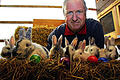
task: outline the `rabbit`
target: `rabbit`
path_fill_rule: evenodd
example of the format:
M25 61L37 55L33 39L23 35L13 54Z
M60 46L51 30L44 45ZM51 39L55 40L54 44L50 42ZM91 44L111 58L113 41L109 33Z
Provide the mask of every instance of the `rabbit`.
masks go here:
M57 59L65 56L65 52L62 46L61 47L62 43L62 34L59 38L57 42L57 38L54 34L52 37L52 46L50 50L49 57L51 59L57 58L55 59Z
M4 40L5 44L6 45L2 48L1 55L2 57L8 59L12 58L13 56L12 52L14 47L15 47L15 40L13 36L12 35L9 41L8 40Z
M73 56L73 61L78 62L87 61L87 58L93 54L87 53L84 52L84 51L86 44L86 40L82 40L84 41L80 41L78 47L76 51L75 49L75 54Z
M75 48L77 44L78 40L78 38L76 37L72 40L71 45L65 36L65 48L64 46L65 53L65 57L71 58L70 59L70 64L69 69L70 67L70 73L72 70L73 55L75 54Z
M115 39L112 37L110 40L106 37L105 36L106 40L105 38L106 42L106 49L105 54L106 52L106 56L109 60L113 60L118 58L119 56L118 51L117 53L117 48L115 46Z
M102 57L107 58L107 54L105 53L107 53L107 49L106 48L103 48L99 49L99 57L97 58L101 58ZM110 36L109 37L105 36L104 39L105 37L104 46L108 44L107 43L109 40L108 39Z
M37 54L43 59L45 59L49 57L48 55L49 51L47 50L48 49L43 46L36 43L33 43L31 39L32 28L30 26L27 30L27 31L26 33L24 28L21 28L19 31L19 39L17 43L16 42L16 46L13 50L13 54L16 55L16 58L21 59L28 59L28 61L33 54Z
M95 44L95 39L93 37L89 37L89 45L85 47L84 52L86 53L90 53L92 57L93 56L96 56L98 59L99 55L99 52L100 48L96 46L98 45Z
M75 48L77 44L78 40L78 38L76 36L72 41L71 44L69 42L66 37L65 40L65 55L66 53L67 57L71 57L70 58L71 63L73 60L73 56L75 53Z

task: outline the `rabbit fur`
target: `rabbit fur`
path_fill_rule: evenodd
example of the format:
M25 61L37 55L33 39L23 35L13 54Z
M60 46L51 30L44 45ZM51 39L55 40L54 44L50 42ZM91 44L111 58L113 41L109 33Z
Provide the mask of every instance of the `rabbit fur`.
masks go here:
M86 44L86 40L82 40L84 41L80 41L78 47L76 51L75 49L75 54L73 56L73 61L78 62L79 60L79 62L83 61L87 61L87 58L93 54L87 53L84 52L84 51Z
M20 59L29 59L33 54L37 54L43 58L41 59L45 59L49 57L48 56L49 51L47 50L48 49L43 46L36 43L33 43L31 39L32 28L30 26L27 30L27 31L26 33L24 28L21 28L19 31L19 39L17 43L16 42L16 46L13 51L14 52L14 56L15 54L17 58Z
M115 39L113 37L110 39L109 40L106 36L105 38L106 42L106 57L111 60L116 59L119 57L117 50L117 48L115 46Z
M73 55L75 54L75 48L77 44L78 38L76 36L72 41L71 44L69 42L66 37L65 40L65 55L66 53L67 57L70 57L70 61L74 60L73 59Z
M98 59L99 55L99 52L100 48L96 46L98 45L95 44L95 39L93 37L89 37L89 45L85 47L84 52L85 53L90 53L92 57L93 56L96 56Z

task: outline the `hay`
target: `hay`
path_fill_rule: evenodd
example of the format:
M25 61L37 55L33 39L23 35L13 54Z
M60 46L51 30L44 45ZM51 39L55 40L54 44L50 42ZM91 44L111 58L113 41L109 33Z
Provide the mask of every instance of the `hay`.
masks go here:
M87 62L75 63L71 63L71 68L73 69L69 69L68 66L66 66L61 63L59 63L59 65L57 60L52 60L46 59L48 60L43 60L39 63L35 63L25 60L18 60L15 58L14 58L10 60L1 59L0 62L0 80L119 80L120 78L120 61L118 60L112 60L108 62L100 62L99 60L98 64L91 63ZM50 28L42 27L39 28L35 27L37 28L32 28L32 41L42 45L45 46L47 45L47 38L49 34L54 28ZM18 27L15 32L15 40L17 41L19 37L18 35L18 31L20 27ZM22 27L24 28L27 30L27 27Z
M61 63L59 64L58 65L56 60L50 60L48 59L39 63L36 63L38 64L25 60L17 60L16 58L12 58L14 59L8 60L1 59L0 62L0 80L83 80L81 79L88 80L106 80L104 79L111 80L119 80L120 78L120 61L113 60L105 63L104 62L100 62L97 64L90 63L88 62L76 63L72 63L72 69L71 74L68 68L66 68L66 66Z
M56 28L53 26L50 27L46 26L40 26L38 27L33 27L32 30L32 42L38 43L39 44L43 46L47 46L47 40L48 36L53 30L54 29ZM18 41L19 37L18 33L20 28L24 28L27 32L28 27L22 26L18 26L18 27L15 31L15 37L16 43Z

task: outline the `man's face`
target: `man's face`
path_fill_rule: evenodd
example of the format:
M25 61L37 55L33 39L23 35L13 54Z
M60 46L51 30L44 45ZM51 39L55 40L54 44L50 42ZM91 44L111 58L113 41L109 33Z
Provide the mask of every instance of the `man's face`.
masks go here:
M85 24L86 14L83 2L83 0L68 0L67 2L64 11L65 9L65 20L70 29L74 32L76 32L80 31L80 30L84 25Z

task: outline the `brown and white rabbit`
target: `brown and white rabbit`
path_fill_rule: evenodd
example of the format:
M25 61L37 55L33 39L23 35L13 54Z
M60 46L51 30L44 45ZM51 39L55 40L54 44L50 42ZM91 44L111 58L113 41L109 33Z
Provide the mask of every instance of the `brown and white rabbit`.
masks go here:
M12 52L14 47L15 47L15 40L13 36L12 35L9 41L8 40L4 40L5 44L6 45L2 48L1 55L2 57L8 59L12 58L13 56Z
M115 40L116 39L112 38L109 40L107 37L106 39L106 54L108 59L113 60L118 58L119 56L117 50L117 48L115 46Z
M52 48L50 49L49 58L52 59L57 59L65 56L65 52L62 46L62 37L63 39L62 35L60 36L58 40L57 39L57 38L54 34L52 37Z
M48 58L48 54L49 52L45 47L38 44L32 42L31 37L32 29L30 26L27 30L27 31L26 33L24 28L21 28L19 31L19 39L17 43L16 42L16 46L13 51L14 52L14 56L15 54L17 58L20 59L29 59L33 54L37 54L43 58L41 59L45 59Z
M89 37L89 45L85 47L84 52L85 53L90 53L92 57L93 56L99 57L99 52L100 48L96 46L98 45L95 44L95 39L93 37Z
M75 52L75 54L73 56L73 60L76 62L87 61L87 58L92 55L89 53L85 53L84 51L86 44L86 40L82 40L84 41L80 41L77 49Z
M71 44L69 42L66 37L65 40L65 49L64 47L65 51L65 56L69 58L70 58L70 71L71 73L73 59L73 55L75 54L75 48L77 44L78 38L76 36L72 41Z
M76 36L72 41L71 44L69 42L66 37L65 40L65 53L69 58L70 56L70 60L72 63L73 59L73 55L74 55L76 50L75 49L75 48L77 44L78 38Z

